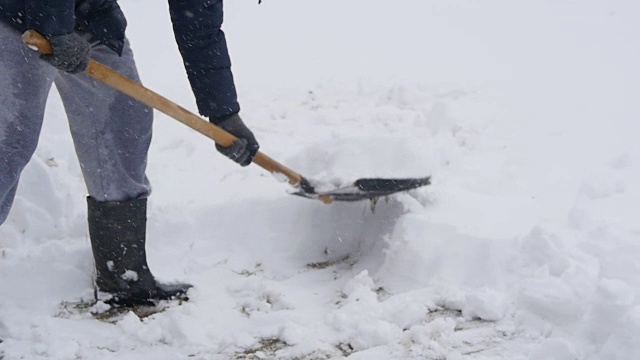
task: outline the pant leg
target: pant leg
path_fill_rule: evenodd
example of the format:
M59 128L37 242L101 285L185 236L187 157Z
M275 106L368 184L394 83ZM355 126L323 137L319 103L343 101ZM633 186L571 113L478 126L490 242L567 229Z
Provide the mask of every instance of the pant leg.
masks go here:
M13 202L21 173L35 151L41 129L47 97L57 71L52 67L39 60L38 54L24 45L18 32L4 23L0 21L0 224L4 223Z
M120 201L144 198L148 196L151 190L149 182L145 174L148 149L151 141L153 113L151 109L126 95L84 74L71 75L61 72L55 83L60 94L68 117L76 151L90 196L99 201ZM96 60L134 80L140 81L128 41L126 41L122 58L103 45L93 46L92 57Z

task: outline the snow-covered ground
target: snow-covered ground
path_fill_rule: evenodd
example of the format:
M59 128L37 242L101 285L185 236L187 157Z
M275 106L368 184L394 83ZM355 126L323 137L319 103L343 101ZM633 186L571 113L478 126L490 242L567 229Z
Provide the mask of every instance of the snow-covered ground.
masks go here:
M631 360L640 358L640 150L639 142L640 50L640 3L634 0L471 0L339 1L265 0L259 7L255 1L226 1L226 28L244 117L254 130L265 152L310 178L338 182L373 176L404 177L433 175L432 186L376 203L324 204L287 195L287 187L257 167L241 168L215 153L212 142L162 115L157 116L148 172L155 189L150 202L148 251L151 268L162 280L185 280L195 285L190 302L141 320L131 313L113 324L65 310L64 303L92 297L92 260L86 231L84 187L59 98L51 97L40 145L24 176L10 219L0 229L0 333L5 359L381 359L450 359ZM166 3L150 0L121 1L130 21L129 33L145 85L196 111L171 30Z

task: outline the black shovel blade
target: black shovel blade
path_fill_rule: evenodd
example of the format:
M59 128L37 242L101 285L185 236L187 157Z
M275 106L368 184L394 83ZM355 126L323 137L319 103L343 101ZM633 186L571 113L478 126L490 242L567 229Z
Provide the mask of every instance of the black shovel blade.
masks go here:
M347 201L374 200L380 197L388 196L395 193L414 189L431 184L429 176L422 178L390 179L374 178L357 180L352 185L338 188L333 190L317 192L305 178L298 191L292 194L313 199L318 199L326 203L334 201Z

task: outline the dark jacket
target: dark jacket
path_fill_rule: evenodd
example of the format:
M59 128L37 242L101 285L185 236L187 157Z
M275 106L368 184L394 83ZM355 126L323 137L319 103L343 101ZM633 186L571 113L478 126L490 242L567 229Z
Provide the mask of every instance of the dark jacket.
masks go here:
M170 12L176 40L185 64L185 68L195 96L200 113L215 122L240 111L233 78L230 68L230 61L225 36L221 28L223 20L223 0L169 0ZM121 55L124 44L125 30L127 23L123 14L115 0L0 0L0 20L6 22L21 32L31 28L47 36L65 34L75 31L86 34L90 34L93 40L102 43Z

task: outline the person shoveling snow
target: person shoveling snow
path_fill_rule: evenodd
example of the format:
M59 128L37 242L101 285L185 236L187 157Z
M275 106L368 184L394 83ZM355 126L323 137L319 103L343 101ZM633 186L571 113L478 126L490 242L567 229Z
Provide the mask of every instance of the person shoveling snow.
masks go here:
M157 282L149 270L145 254L147 198L151 191L145 170L151 134L152 112L149 106L158 109L216 141L217 150L242 166L255 163L297 188L294 194L328 203L335 201L374 200L394 193L428 185L431 178L401 179L360 179L348 186L324 190L321 184L311 181L260 152L257 140L238 115L240 111L224 34L221 29L223 14L222 2L170 2L170 11L176 38L199 110L212 124L141 86L132 53L124 33L126 21L115 1L99 2L81 0L54 4L46 1L2 5L6 22L19 31L25 31L23 41L41 52L39 61L35 52L25 52L15 30L3 23L0 29L3 51L2 62L15 77L4 78L4 89L17 89L14 94L16 100L0 119L0 130L10 134L0 145L6 158L0 171L0 224L6 219L16 191L19 175L35 150L49 89L54 81L64 103L89 195L87 199L89 228L96 269L96 299L117 306L147 305L159 300L187 299L188 284L167 285ZM131 101L127 95L139 101Z

